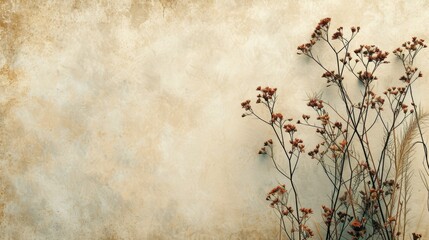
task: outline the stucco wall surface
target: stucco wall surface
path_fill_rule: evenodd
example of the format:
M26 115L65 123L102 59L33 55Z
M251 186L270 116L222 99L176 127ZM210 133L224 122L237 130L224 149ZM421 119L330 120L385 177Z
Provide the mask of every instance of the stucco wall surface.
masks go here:
M254 96L257 85L277 86L280 95L279 108L288 116L297 118L306 111L306 94L323 90L326 84L320 77L322 72L316 65L296 55L296 47L307 41L320 18L331 17L333 26L362 26L355 44L374 44L387 51L391 51L413 36L428 39L429 1L343 1L335 0L211 1L137 0L109 1L105 0L43 1L8 0L0 2L0 157L0 239L274 239L278 229L276 217L265 200L266 192L283 180L273 169L271 162L256 154L262 142L271 137L271 132L255 119L242 119L240 102ZM315 162L308 160L300 166L305 204L315 209L314 223L320 219L320 206L327 196L323 173ZM429 238L429 217L426 205L427 195L416 173L412 207L412 227ZM399 78L398 63L393 61L381 71L384 77L376 84L386 86ZM427 76L416 83L416 94L424 108L429 109L429 84ZM429 51L423 51L416 63L425 75L429 76Z

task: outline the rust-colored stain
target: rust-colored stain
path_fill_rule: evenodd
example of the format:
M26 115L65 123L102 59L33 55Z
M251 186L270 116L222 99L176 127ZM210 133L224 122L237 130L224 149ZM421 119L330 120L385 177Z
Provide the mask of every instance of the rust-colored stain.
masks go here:
M21 41L21 16L12 10L12 3L7 1L2 1L0 4L0 54L1 60L0 65L2 66L0 69L0 94L2 95L2 99L0 102L0 157L2 161L0 171L0 226L4 226L6 224L5 219L10 219L9 215L4 212L7 204L17 199L12 186L9 178L9 173L12 163L10 152L10 140L14 138L10 135L15 129L8 129L8 116L11 111L18 101L19 92L15 90L17 84L18 76L17 70L13 66Z
M22 16L13 9L12 2L8 1L3 1L0 5L0 33L2 37L0 41L1 43L1 53L5 59L7 64L12 64L17 51L22 40L21 38L22 24Z
M403 1L399 7L387 0L379 3L391 11L384 11L369 0L352 5L335 1L222 1L130 0L119 1L101 0L39 1L7 0L0 3L0 239L277 239L278 220L264 199L266 192L282 180L272 171L270 163L256 156L260 141L269 137L256 122L242 122L239 102L251 95L257 85L275 85L284 93L284 107L291 111L298 106L303 93L318 90L324 83L306 79L298 74L310 70L315 77L321 74L315 69L302 69L295 55L296 45L305 41L314 22L329 15L344 26L361 24L363 41L376 39L393 48L400 33L429 39L425 26L429 16L417 1ZM310 192L305 206L320 209L319 197ZM413 203L416 209L423 209L418 199L426 197L419 189L418 180L414 188L418 200ZM424 213L420 219L419 232L423 234L429 217ZM407 24L388 25L399 17L407 17ZM315 179L305 179L310 189L319 172L311 172ZM421 58L418 66L429 66L429 58ZM312 162L302 168L313 171ZM427 82L421 82L421 89L427 89ZM428 96L422 96L422 102L429 101ZM315 213L314 222L321 218ZM288 102L297 103L287 107ZM412 17L407 13L414 10Z
M16 71L12 70L8 64L4 64L2 68L0 70L0 76L3 78L2 81L4 85L9 85L17 81L17 75Z

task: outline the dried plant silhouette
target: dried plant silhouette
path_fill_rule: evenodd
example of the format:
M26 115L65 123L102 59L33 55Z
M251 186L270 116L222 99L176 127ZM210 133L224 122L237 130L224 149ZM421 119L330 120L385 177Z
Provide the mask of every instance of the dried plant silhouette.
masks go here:
M360 31L360 27L351 27L347 34L341 26L331 34L331 18L325 18L320 21L312 34L309 42L298 46L298 54L310 59L323 70L322 78L326 80L327 85L337 89L340 106L336 107L323 99L321 95L315 94L308 99L307 106L312 110L311 114L305 114L297 121L276 111L279 97L276 88L257 86L258 93L255 107L249 99L240 104L245 111L243 117L252 116L264 123L272 130L274 138L266 141L258 153L267 156L284 179L285 183L274 188L267 194L266 199L278 215L280 228L279 239L304 239L315 238L331 240L344 239L419 239L423 236L409 231L409 202L412 195L412 186L411 181L414 171L411 164L423 155L423 171L419 172L426 186L429 165L426 145L423 138L422 128L429 118L429 114L416 107L413 91L413 84L423 75L414 64L417 54L426 47L424 40L414 37L393 51L405 73L391 86L377 93L379 89L374 84L380 77L377 70L388 63L388 53L373 45L359 45L354 51L351 44ZM308 206L302 206L300 193L302 186L297 185L296 176L302 158L310 158L319 164L331 186L328 203L320 203L322 209L316 211ZM313 129L315 135L320 141L314 148L308 149L297 133L300 127ZM319 58L316 50L320 44L325 44L331 53L332 61ZM316 212L321 212L323 221L320 225L310 226L309 218ZM359 87L347 88L350 81L359 81ZM327 194L322 192L321 198Z

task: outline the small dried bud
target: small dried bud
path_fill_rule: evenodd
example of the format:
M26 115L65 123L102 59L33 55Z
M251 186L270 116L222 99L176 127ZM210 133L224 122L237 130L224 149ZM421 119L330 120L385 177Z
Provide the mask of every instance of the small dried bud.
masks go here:
M413 240L417 240L421 239L422 235L421 234L413 233L412 232Z

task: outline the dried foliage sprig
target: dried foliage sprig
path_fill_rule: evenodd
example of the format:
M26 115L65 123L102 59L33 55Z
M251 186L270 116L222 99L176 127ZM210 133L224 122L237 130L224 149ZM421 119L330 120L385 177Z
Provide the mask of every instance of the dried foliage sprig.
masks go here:
M336 86L342 108L337 109L317 95L310 97L306 105L313 110L313 114L305 114L296 122L276 111L278 97L276 88L258 86L257 104L268 110L265 115L254 109L249 99L240 104L245 110L243 117L252 116L269 126L274 133L275 141L268 139L258 153L268 155L278 172L285 178L286 184L275 187L268 194L266 199L279 215L281 234L288 239L309 239L315 235L308 222L314 210L301 206L299 187L295 178L300 158L306 156L317 161L331 184L330 202L323 205L321 210L324 228L324 239L334 240L341 239L404 239L408 237L420 240L421 234L411 233L407 228L412 174L411 163L416 144L422 144L425 161L425 170L429 169L427 149L423 136L421 124L429 118L429 114L417 108L413 93L413 83L423 76L414 63L416 56L422 49L427 47L423 40L414 37L392 52L402 63L404 71L398 83L377 94L373 83L378 80L377 71L382 65L388 64L389 53L373 45L362 45L351 51L351 43L360 31L360 27L351 27L347 34L341 26L330 35L331 18L325 18L320 21L312 34L309 42L298 46L298 54L312 59L323 71L322 78L326 79L328 86ZM322 141L304 155L306 148L302 139L297 136L298 126L313 128ZM314 50L321 43L326 44L332 52L335 68L331 69L317 55ZM353 78L360 82L360 96L356 97L346 86L346 78ZM284 160L275 157L274 145L279 145ZM320 238L320 230L316 229ZM385 136L380 140L379 135Z

